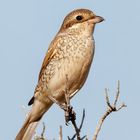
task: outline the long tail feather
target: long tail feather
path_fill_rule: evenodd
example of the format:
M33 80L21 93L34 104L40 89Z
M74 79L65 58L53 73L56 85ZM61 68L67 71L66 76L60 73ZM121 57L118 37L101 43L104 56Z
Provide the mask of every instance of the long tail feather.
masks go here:
M23 126L16 137L15 140L31 140L32 137L34 133L35 129L37 126L38 122L34 122L30 123L29 120L30 122L30 115L26 120Z
M49 109L52 104L52 101L51 103L49 99L47 103L46 101L46 104L43 103L38 100L35 100L31 110L23 126L20 130L15 139L16 140L31 140L32 137L34 133L36 128L39 121L42 117L45 112Z

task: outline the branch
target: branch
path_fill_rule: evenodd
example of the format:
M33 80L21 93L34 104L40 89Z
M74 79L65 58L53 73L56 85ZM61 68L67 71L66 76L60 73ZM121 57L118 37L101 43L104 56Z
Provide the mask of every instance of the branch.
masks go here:
M81 128L82 128L85 116L85 110L83 110L83 114L81 123L79 129L77 126L75 120L72 120L72 123L74 127L76 132L73 136L72 138L68 137L68 140L74 140L74 139L77 135L77 140L78 140L78 136L78 134L80 139L79 140L83 140L86 136L86 135L81 138L80 137Z
M118 109L116 106L120 93L120 83L118 80L117 92L116 93L116 97L114 102L111 106L110 100L109 102L108 91L109 90L105 89L106 99L106 103L108 107L106 111L99 121L99 122L96 128L94 133L93 140L97 140L97 137L100 131L104 121L108 115L109 116L112 112L116 112L120 110L125 107L127 106L123 103L122 103Z
M43 121L43 129L41 135L42 136L35 136L35 138L33 139L38 140L48 140L46 139L45 139L44 135L45 131L45 123Z
M62 126L60 126L59 136L59 140L62 140L62 136L63 138L62 133Z
M41 135L42 139L44 137L45 129L45 123L43 121L43 129Z

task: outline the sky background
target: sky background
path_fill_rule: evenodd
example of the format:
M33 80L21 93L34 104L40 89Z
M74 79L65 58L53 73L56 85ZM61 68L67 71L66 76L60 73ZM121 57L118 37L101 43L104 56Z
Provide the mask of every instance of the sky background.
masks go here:
M96 14L104 17L106 21L97 25L94 34L96 45L96 50L93 64L92 65L89 76L82 90L73 98L72 103L77 114L78 122L80 122L83 108L86 110L86 117L82 131L82 135L87 135L89 139L92 139L93 133L100 117L102 116L106 109L104 93L105 87L110 89L109 97L110 96L112 102L114 98L118 79L120 80L121 86L121 93L119 103L124 102L126 103L128 107L116 113L111 114L105 121L99 136L98 140L138 140L140 137L139 131L140 123L140 73L140 63L139 65L140 57L140 0L119 0L115 1L109 0L90 0L84 1L78 0L64 1L60 0L60 1L53 0L49 1L43 0L3 0L5 1L0 0L0 88L0 132L0 139L5 140L13 140L23 123L25 118L25 113L22 107L24 105L26 111L30 109L27 104L34 92L42 62L50 42L58 31L65 16L74 9L81 8L86 8L95 12ZM69 135L70 137L74 133L72 127L65 126L64 115L63 111L54 105L46 114L41 121L37 131L38 135L42 129L42 122L44 121L46 125L46 135L49 140L54 138L58 139L59 125L63 125L64 140Z

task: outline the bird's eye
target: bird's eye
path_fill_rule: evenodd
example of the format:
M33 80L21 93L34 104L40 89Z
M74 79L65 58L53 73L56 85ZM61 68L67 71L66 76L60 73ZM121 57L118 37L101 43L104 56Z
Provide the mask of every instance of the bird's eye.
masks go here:
M79 15L80 16L78 16L75 18L79 21L83 19L83 17Z

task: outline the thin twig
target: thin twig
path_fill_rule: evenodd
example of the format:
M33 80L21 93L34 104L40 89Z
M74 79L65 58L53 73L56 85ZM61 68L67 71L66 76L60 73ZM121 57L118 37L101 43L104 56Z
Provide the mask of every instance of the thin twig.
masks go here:
M60 126L59 136L59 140L62 140L62 136L63 138L62 133L62 126Z
M83 109L83 114L81 123L79 128L81 131L81 127L82 128L85 116L85 109Z
M113 108L109 100L108 91L108 89L106 87L105 90L106 102L109 108L111 108L113 111Z
M121 109L127 106L123 103L121 106L120 104L120 106L117 110L116 104L117 106L117 102L120 94L120 83L118 80L117 92L116 93L116 97L114 102L111 106L110 100L109 102L108 91L109 90L105 89L106 97L106 103L108 107L106 111L102 117L101 117L97 126L94 133L93 140L97 140L98 135L100 131L104 121L108 115L109 115L113 112L119 111Z
M45 131L45 123L43 121L43 129L41 135L42 136L35 136L35 138L33 139L38 140L48 140L46 139L45 139L44 135Z
M122 105L116 110L118 111L122 109L123 107L127 107L127 104L126 106L123 102Z
M116 97L114 102L114 106L116 106L120 93L120 81L118 81L117 92L116 93Z
M43 121L43 129L41 135L42 139L44 137L45 129L45 123Z
M71 121L74 127L76 132L77 140L81 140L80 135L80 133L75 120L72 119Z
M78 129L77 132L78 130L80 134L81 128L82 128L85 116L85 110L84 108L83 113L82 120L79 128L76 129ZM74 134L72 138L68 140L74 140L74 138L78 135L76 134L78 133ZM83 140L86 136L84 136L79 140Z

